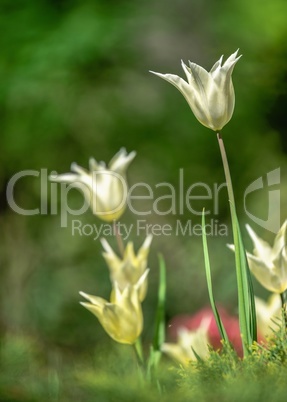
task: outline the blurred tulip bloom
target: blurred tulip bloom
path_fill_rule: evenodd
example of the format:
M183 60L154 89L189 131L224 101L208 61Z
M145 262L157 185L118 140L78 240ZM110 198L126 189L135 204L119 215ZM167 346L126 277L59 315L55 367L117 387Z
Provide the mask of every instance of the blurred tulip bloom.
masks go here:
M196 361L197 359L196 354L202 359L206 359L209 355L209 350L208 346L209 340L207 335L210 322L210 319L203 319L199 327L195 330L189 330L183 327L179 328L177 334L177 343L163 343L161 349L165 353L186 367L190 361Z
M135 255L133 243L129 242L126 247L124 253L123 258L118 257L105 239L101 239L101 242L105 251L103 255L110 271L111 281L117 283L118 288L122 291L129 285L135 285L146 270L147 268L147 262L152 236L148 235L136 255ZM147 289L147 276L139 288L139 297L140 301L143 301L146 295Z
M93 213L105 221L111 222L120 218L126 208L127 196L126 171L136 154L133 150L129 155L123 147L112 159L107 168L104 162L97 163L95 159L91 158L89 162L89 171L72 162L71 169L74 173L70 173L52 176L50 176L50 180L56 182L75 183L83 192L86 200L89 204Z
M169 322L168 328L168 332L170 339L175 340L177 337L180 329L184 328L190 331L194 331L198 329L203 321L209 321L209 325L207 329L207 335L209 340L209 344L216 350L222 348L222 341L211 307L204 307L191 316L191 314L177 315ZM219 314L227 333L229 340L238 354L242 357L242 345L238 318L230 315L223 307L218 307Z
M248 224L246 226L254 245L253 255L248 252L247 255L250 269L258 281L267 289L272 292L282 294L287 288L287 267L286 244L286 235L287 221L285 221L278 233L275 239L273 247L272 247L265 241L258 237Z
M142 309L138 294L139 288L145 280L148 273L147 269L135 285L128 285L122 292L115 281L110 303L107 301L100 297L94 296L81 292L79 293L91 303L83 302L79 303L82 305L94 314L99 320L104 329L111 338L120 343L127 344L134 344L142 332L143 326L143 318Z
M282 326L282 309L281 300L279 294L274 293L270 296L267 302L255 296L256 315L257 319L258 331L265 337L274 333L274 331L278 331L281 324Z
M238 50L222 64L223 56L217 61L209 72L200 66L189 61L189 67L182 60L182 67L186 75L188 82L176 75L170 74L163 74L150 71L164 79L172 84L183 94L194 114L201 124L215 131L220 131L229 121L233 114L235 102L235 95L231 76L234 67L241 56L237 56Z

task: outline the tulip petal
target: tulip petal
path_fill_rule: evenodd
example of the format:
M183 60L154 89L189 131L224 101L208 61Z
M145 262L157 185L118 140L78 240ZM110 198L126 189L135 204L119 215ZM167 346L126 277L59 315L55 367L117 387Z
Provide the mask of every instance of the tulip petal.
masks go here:
M120 266L122 260L121 260L113 250L105 238L101 238L100 240L103 247L105 251L102 254L105 259L106 260L108 265L113 269L111 270L118 270L116 269L119 265Z
M209 354L208 343L208 338L207 334L208 328L205 323L201 323L199 327L195 330L191 331L181 327L178 331L178 338L177 343L163 343L161 347L162 352L166 353L171 357L176 360L183 365L187 366L189 362L197 360L196 354L203 359L207 358ZM208 327L210 322L209 320Z
M83 302L81 302L79 303L93 314L99 319L102 317L103 306L100 306L89 303Z
M273 247L272 252L272 259L276 259L277 256L283 252L286 254L286 235L287 223L287 219L283 224L275 238Z
M241 55L237 57L237 55L239 51L239 49L236 50L236 51L227 58L223 66L228 65L234 62L235 61L240 60L238 59L242 56Z
M161 346L161 351L169 356L176 361L177 361L184 366L187 366L191 360L195 360L195 356L193 352L192 357L191 357L185 353L180 345L173 343L163 343ZM190 354L192 354L192 350L190 346Z
M273 293L269 298L267 302L255 296L255 301L257 321L259 333L263 335L264 337L271 334L278 329L277 322L280 326L282 320L281 309L281 300L279 294Z
M287 263L285 253L285 249L284 247L274 260L273 262L274 264L274 270L280 279L281 283L281 293L285 291L287 287Z
M270 267L272 267L272 250L270 246L267 242L263 240L259 237L257 235L247 223L246 228L253 242L254 248L254 254L259 258L265 261L266 264Z
M71 165L71 170L74 172L79 174L80 175L84 175L84 176L88 175L88 171L75 163L74 161Z
M183 95L186 99L189 104L191 105L191 100L194 97L192 88L191 88L187 82L178 76L177 75L169 74L163 74L150 71L152 73L156 75L170 83L176 87Z
M147 266L147 262L150 244L152 239L152 235L148 235L137 254L135 255L133 243L129 242L126 247L122 258L118 257L105 239L101 239L102 245L104 249L103 256L108 266L112 282L116 282L120 290L123 291L127 286L132 285L137 287L139 294L140 300L143 301L145 297L147 289L147 273L145 273ZM111 297L114 299L114 290ZM140 278L144 275L143 279Z
M184 71L186 75L188 83L190 84L188 85L192 85L193 83L193 78L191 73L191 69L182 61L184 60L181 60L181 64Z
M89 161L89 166L90 172L95 171L100 171L107 170L105 162L102 161L98 163L97 162L94 158L90 158Z
M85 292L80 291L79 294L83 297L90 301L93 304L99 306L103 306L107 303L109 303L106 300L100 297L99 297L84 293Z
M72 183L76 181L77 181L79 176L76 174L71 173L67 173L65 174L55 175L51 175L49 176L49 180L53 182L59 182Z
M272 292L278 293L282 293L282 282L280 277L277 272L273 269L267 266L264 261L248 253L247 252L247 256L250 270L256 278L264 287Z
M133 286L129 286L121 292L116 282L113 288L114 299L111 303L99 297L90 295L80 291L80 294L92 303L81 302L81 304L96 316L105 330L111 338L120 343L131 344L135 342L141 333L143 326L143 318L141 304L139 300L137 287Z
M193 77L196 88L202 98L203 106L204 106L208 107L207 94L208 91L211 84L211 77L209 73L203 68L195 63L189 62L189 66Z
M121 148L121 149L111 160L109 164L109 169L116 172L121 174L125 173L126 170L129 165L135 157L137 152L133 151L129 154L127 154L127 152L125 148Z
M210 71L211 74L216 70L219 68L221 68L223 58L223 54L218 61L214 64Z

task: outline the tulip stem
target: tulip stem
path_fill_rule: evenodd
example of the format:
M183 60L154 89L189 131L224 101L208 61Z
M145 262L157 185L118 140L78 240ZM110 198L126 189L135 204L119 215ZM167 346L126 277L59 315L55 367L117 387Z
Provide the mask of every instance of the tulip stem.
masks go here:
M139 365L143 366L144 362L142 346L141 339L139 338L137 338L136 342L134 344L135 351Z
M220 133L218 131L217 136L222 159L223 163L224 171L226 180L228 196L231 203L234 207L235 209L235 200L233 190L231 177L228 162L227 157L223 140Z
M116 237L117 242L119 251L121 256L123 257L124 255L124 245L123 240L116 221L113 221L113 231Z

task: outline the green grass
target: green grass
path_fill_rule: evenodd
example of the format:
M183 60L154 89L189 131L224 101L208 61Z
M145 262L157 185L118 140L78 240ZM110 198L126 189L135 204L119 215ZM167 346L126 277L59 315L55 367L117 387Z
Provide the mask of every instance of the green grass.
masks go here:
M58 401L63 402L84 401L91 402L168 401L178 400L183 401L264 401L270 400L285 401L287 389L287 341L285 331L281 331L270 339L266 347L255 345L248 357L242 360L230 349L226 347L221 353L211 351L210 357L207 361L192 362L188 368L184 369L163 357L157 371L157 381L143 381L136 369L137 363L131 347L118 345L111 342L103 348L99 346L88 355L78 354L73 351L67 351L52 349L47 345L40 344L31 337L9 334L1 343L0 401L11 402ZM146 344L145 352L149 352Z

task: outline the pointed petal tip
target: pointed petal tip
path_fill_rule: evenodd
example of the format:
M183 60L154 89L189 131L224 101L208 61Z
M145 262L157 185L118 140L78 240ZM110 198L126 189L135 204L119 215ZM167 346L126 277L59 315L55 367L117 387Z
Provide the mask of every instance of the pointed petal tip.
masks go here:
M109 244L105 238L100 238L100 241L102 245L106 252L107 251L110 249L110 245Z
M239 47L235 52L231 54L227 60L231 61L232 63L232 60L235 64L242 56L242 54L240 55L238 55L239 49Z
M218 64L221 68L222 64L222 63L224 55L221 55L221 56L218 61Z
M246 229L251 237L252 237L252 236L254 233L253 229L251 228L249 224L247 224L245 225Z
M90 309L92 305L92 304L85 302L79 302L79 304L90 311L92 311Z
M134 150L132 151L128 154L128 156L131 160L134 159L137 154L138 153Z
M85 293L85 292L80 291L79 294L86 299L91 302L90 295ZM90 304L91 303L81 302L80 303L84 304L82 303L86 304Z
M152 243L153 236L152 234L148 234L145 240L144 241L143 245L141 246L145 248L146 248L150 247L151 241Z
M89 160L89 165L90 169L91 167L95 168L93 167L97 166L97 162L94 157L90 157Z
M140 287L143 283L147 277L149 273L150 269L148 268L147 268L139 279L138 281L134 286L137 288L135 289L139 289Z
M62 183L61 182L67 183L71 183L75 181L79 181L79 175L74 173L63 173L65 174L54 175L52 174L48 177L50 181Z
M137 152L133 151L129 153L127 151L125 147L123 147L125 146L121 147L117 154L115 156L121 157L122 156L126 157L130 157L132 153L133 154Z
M252 240L254 244L254 247L256 242L259 238L255 232L254 231L249 224L246 224L246 228L250 237Z
M158 77L162 77L166 74L158 73L155 71L149 70L150 73L156 75L160 76Z

